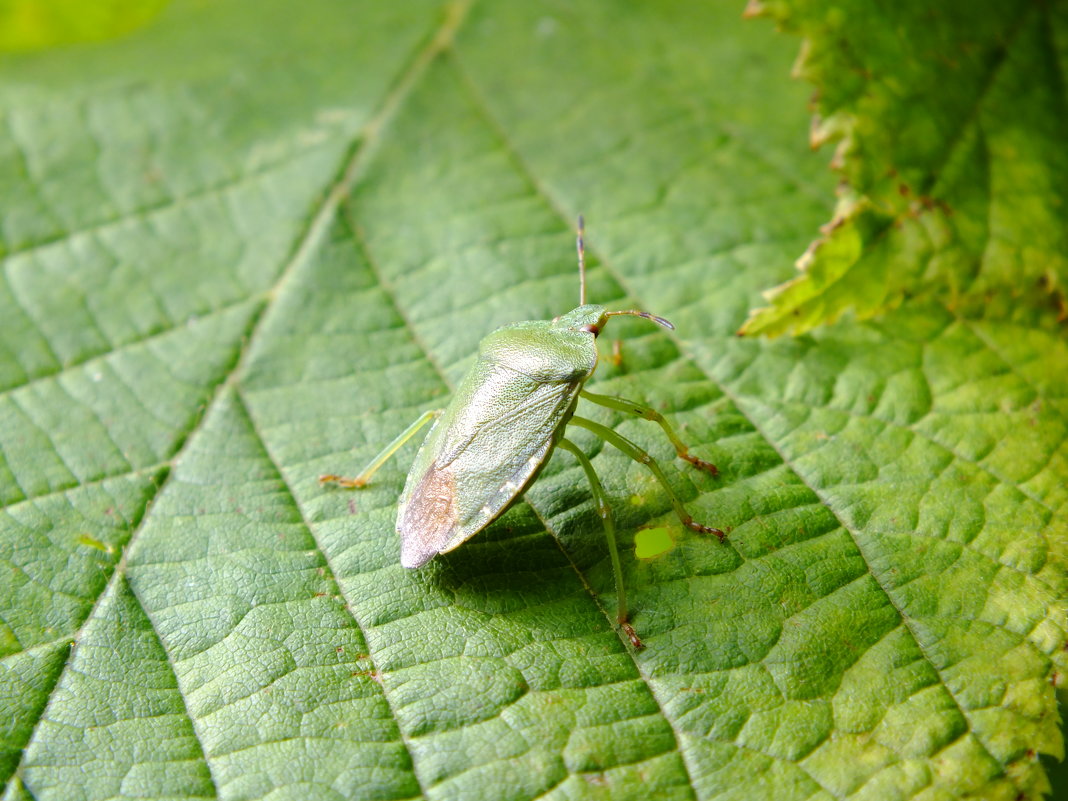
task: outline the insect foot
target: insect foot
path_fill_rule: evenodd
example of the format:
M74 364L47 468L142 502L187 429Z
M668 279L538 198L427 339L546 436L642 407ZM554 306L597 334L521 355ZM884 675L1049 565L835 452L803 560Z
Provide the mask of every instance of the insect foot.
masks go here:
M333 485L344 488L351 489L357 489L367 486L367 479L361 477L351 478L347 478L332 474L326 474L320 476L318 480L321 485Z
M632 625L627 620L623 620L618 622L621 629L627 636L631 644L636 650L640 650L644 648L644 644L640 639Z
M721 543L725 541L726 535L722 530L715 528L706 526L695 521L691 517L681 520L685 526L699 533L708 534L714 534Z
M696 467L709 473L713 476L719 476L719 469L713 464L697 457L693 456L687 452L678 454L680 457Z

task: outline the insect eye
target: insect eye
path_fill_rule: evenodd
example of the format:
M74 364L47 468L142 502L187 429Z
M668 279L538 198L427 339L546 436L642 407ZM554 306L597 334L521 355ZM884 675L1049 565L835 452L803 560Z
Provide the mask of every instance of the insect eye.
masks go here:
M596 336L600 333L600 329L597 325L593 324L588 324L586 325L580 326L578 330L590 333Z

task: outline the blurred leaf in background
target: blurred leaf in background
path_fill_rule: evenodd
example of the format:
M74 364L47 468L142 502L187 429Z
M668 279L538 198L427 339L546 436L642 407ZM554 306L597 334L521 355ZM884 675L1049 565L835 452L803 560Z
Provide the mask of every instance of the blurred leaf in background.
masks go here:
M0 57L0 259L0 721L0 767L7 799L205 798L1037 799L1050 789L1042 755L1064 755L1053 686L1066 674L1065 458L1068 352L1052 291L1000 293L1005 254L1027 229L1047 253L1060 237L1048 194L1015 205L992 268L992 303L972 304L924 283L927 257L960 262L980 238L930 235L922 248L878 249L942 218L926 208L891 233L828 240L813 252L885 260L887 271L867 288L846 269L843 296L802 312L803 336L771 340L734 334L833 215L834 176L807 143L806 86L787 77L798 43L729 3L354 3L347 0L177 0L129 36ZM719 478L677 466L657 427L602 410L585 411L654 452L697 519L731 530L726 545L681 528L645 468L579 434L615 504L634 623L648 647L633 652L612 625L613 583L601 526L579 465L560 452L521 502L471 542L415 572L400 568L393 520L411 446L358 494L319 487L318 474L355 470L423 410L440 406L467 368L481 336L508 321L551 318L578 303L572 224L587 214L591 300L669 316L674 334L620 319L618 365L607 350L591 388L661 408ZM896 163L911 196L935 197L945 175L917 152L951 155L963 199L972 185L952 124L922 125L921 106L956 120L975 98L975 82L916 79L960 19L991 35L974 41L979 62L1004 45L981 98L992 101L1039 17L1063 32L1063 4L1030 4L1005 33L999 11L938 9L890 20L834 5L835 38L806 29L805 64L836 64L843 46L880 60L866 70L817 71L825 121L841 106L849 192L896 221L885 163ZM920 123L891 150L859 133L878 128L881 86L895 87ZM1056 173L1059 157L1021 119L1009 134L1029 174ZM800 30L808 12L775 6L776 17ZM1020 256L1021 274L1035 280L1041 259Z
M877 8L866 2L809 2L805 0L759 0L750 4L750 13L771 15L783 27L806 37L794 72L817 86L812 142L837 141L836 165L844 181L834 219L799 264L804 273L768 294L772 304L755 312L742 330L749 334L807 330L853 309L866 318L898 305L906 296L927 295L970 317L993 302L1009 313L1019 306L1049 305L1065 318L1068 264L1068 112L1064 81L1068 8L1063 2L929 4L905 1Z
M126 34L146 24L163 10L169 0L95 0L88 2L81 0L0 0L0 51L26 51L64 44L99 40Z

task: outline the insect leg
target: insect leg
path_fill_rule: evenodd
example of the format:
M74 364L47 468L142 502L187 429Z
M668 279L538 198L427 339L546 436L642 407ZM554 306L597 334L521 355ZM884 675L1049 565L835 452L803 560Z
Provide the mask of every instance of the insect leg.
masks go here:
M355 478L346 478L332 474L320 475L319 480L321 484L334 484L346 488L361 488L366 486L373 474L398 450L422 428L427 422L440 416L443 410L439 409L425 412L379 453L372 460Z
M617 594L617 621L636 649L644 647L628 620L628 614L621 563L617 545L614 522L607 496L588 458L582 450L565 438L561 438L557 445L573 454L585 472L591 486L593 495L597 503L598 511L603 523L613 569Z
M662 415L652 408L624 398L597 394L582 390L580 396L594 403L610 408L630 413L658 423L664 431L674 446L679 457L699 468L705 470L713 475L718 475L718 470L715 465L691 455L688 448L677 435L674 430Z
M582 417L574 415L569 422L587 429L605 441L614 446L635 460L647 466L667 492L676 513L683 525L699 533L714 534L722 541L726 536L723 531L697 523L687 511L671 487L659 465L653 457L627 438L600 424Z

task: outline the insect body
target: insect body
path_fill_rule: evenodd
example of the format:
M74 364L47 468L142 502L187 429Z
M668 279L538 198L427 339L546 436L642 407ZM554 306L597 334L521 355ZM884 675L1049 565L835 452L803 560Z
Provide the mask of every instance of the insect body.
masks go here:
M574 455L588 476L604 523L617 586L618 621L636 647L642 646L627 618L626 602L610 507L600 483L586 455L563 435L568 422L583 427L649 467L668 492L675 510L686 527L723 538L723 532L694 522L668 484L656 461L636 445L607 427L574 414L579 398L655 421L664 429L680 457L715 475L716 467L691 455L665 419L657 411L625 399L589 393L582 388L598 364L595 339L613 315L636 315L673 329L670 322L640 310L609 311L603 306L586 304L582 217L579 222L580 307L551 321L528 321L505 326L486 336L480 344L477 361L459 385L446 409L424 413L352 480L328 474L319 480L348 487L362 487L386 460L429 421L438 418L416 456L400 500L396 527L401 539L401 564L409 569L421 566L438 554L452 550L486 527L523 493L558 445Z

